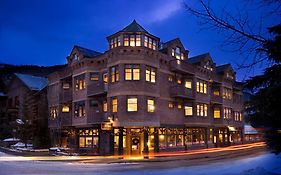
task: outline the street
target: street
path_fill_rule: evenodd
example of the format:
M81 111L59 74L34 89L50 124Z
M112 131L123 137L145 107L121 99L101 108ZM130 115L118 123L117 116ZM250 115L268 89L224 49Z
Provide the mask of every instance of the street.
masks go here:
M151 175L158 174L162 174L166 175L171 174L175 175L178 174L193 174L197 175L212 174L230 174L234 175L243 174L281 174L281 157L264 151L251 151L252 149L247 150L243 150L249 153L249 155L244 154L237 157L237 152L234 154L225 155L222 157L215 157L192 159L184 156L180 157L178 155L176 160L174 156L158 159L152 159L152 161L132 161L130 159L126 161L123 160L117 161L111 157L107 159L103 158L92 158L91 160L89 155L86 159L71 161L58 161L60 157L48 157L49 161L39 161L38 157L32 160L31 157L23 157L10 155L0 152L0 175L13 174L98 174L113 174L117 175L122 174L137 174L135 175L147 174ZM51 162L51 158L56 159Z

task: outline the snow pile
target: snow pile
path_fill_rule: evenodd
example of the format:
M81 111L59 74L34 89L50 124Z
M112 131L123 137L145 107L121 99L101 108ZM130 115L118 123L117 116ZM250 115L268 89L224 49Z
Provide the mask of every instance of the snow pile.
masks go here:
M21 142L17 142L16 144L10 146L15 148L22 147L33 147L33 145L31 144L26 144L25 146L25 144Z
M5 142L20 141L20 139L14 138L9 138L2 140Z

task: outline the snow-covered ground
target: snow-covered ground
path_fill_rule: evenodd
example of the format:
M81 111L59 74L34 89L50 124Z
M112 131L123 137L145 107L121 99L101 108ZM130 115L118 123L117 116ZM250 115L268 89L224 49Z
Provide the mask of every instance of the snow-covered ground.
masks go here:
M114 164L90 164L71 162L60 162L28 161L24 161L18 162L15 160L14 162L8 161L4 161L1 157L3 158L9 155L5 154L0 152L0 174L22 174L84 174L91 174L98 175L102 174L111 175L109 174L118 175L124 174L135 175L159 175L157 174L166 175L180 175L184 174L193 175L258 175L270 175L281 174L281 155L277 156L273 154L265 154L250 158L244 158L233 160L223 160L219 162L205 165L193 166L189 166L169 169L164 167L159 166L159 161L157 164L158 167L153 167L152 169L148 169L145 164L140 163ZM168 162L172 164L177 164L177 161ZM149 163L151 168L153 163Z

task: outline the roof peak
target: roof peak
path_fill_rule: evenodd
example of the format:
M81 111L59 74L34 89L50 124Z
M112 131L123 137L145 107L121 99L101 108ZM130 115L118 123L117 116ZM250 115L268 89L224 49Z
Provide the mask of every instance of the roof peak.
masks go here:
M123 32L141 32L150 33L144 29L139 23L136 23L138 22L134 19L131 23L121 30Z

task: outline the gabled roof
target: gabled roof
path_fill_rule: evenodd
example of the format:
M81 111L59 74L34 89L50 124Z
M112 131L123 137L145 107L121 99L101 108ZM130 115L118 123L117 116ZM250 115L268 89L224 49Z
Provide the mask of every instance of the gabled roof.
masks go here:
M89 49L79 46L75 45L73 49L75 48L82 54L86 57L90 58L98 56L102 54L102 53Z
M223 64L225 65L221 65L216 67L216 71L219 73L223 73L224 71L225 70L229 68L233 70L231 64Z
M120 31L125 32L141 32L150 33L146 31L141 25L137 23L135 19L134 19L132 23L131 23Z
M179 42L182 46L183 48L183 46L179 38L175 38L173 39L163 43L162 45L162 49L166 49L164 48L168 47L168 45L175 42Z
M46 87L48 83L48 79L43 77L34 76L26 74L23 74L15 73L15 76L19 78L30 90L34 90L39 91Z
M210 57L210 54L209 53L205 53L203 54L189 58L187 60L189 63L194 64L201 62L201 60L207 57Z

